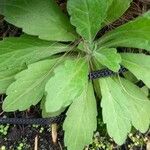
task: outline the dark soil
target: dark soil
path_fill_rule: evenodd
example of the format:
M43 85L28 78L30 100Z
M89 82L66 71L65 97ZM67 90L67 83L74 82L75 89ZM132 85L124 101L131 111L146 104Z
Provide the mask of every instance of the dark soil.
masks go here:
M13 125L15 126L10 126L10 130L9 128L8 133L6 136L0 136L0 147L4 145L6 148L6 150L16 150L21 143L23 143L23 145L22 150L27 150L34 149L35 145L36 137L38 137L38 149L43 150L60 150L62 146L60 139L61 138L62 140L63 133L57 133L59 134L59 138L58 140L59 144L55 144L52 142L51 133L49 130L49 127L44 127L43 126L44 130L41 134L40 132L40 128L42 127L38 126L39 127L35 128L32 126L17 126Z
M53 141L51 129L51 126L47 126L25 125L7 125L0 125L0 148L5 145L6 150L19 150L18 146L23 144L23 145L20 150L33 150L37 144L39 150L65 150L63 142L63 137L62 124L61 121L58 125L58 129L57 133L58 133L57 141L55 144ZM104 133L100 135L104 136L106 137L96 136L94 137L93 144L90 145L90 149L98 150L102 149L106 149L107 145L113 145L114 149L119 150L127 150L131 148L134 150L145 150L146 148L146 144L149 140L150 134L149 136L149 132L144 135L140 133L134 132L132 132L136 134L131 136L130 136L124 145L120 147L120 146L115 145L113 141L110 139L106 133L105 126L102 122L98 123L98 131L100 131L104 130ZM98 36L100 36L106 32L125 23L130 20L131 20L139 15L144 12L150 9L150 0L134 0L134 1L130 9L118 20L112 24L106 27L99 32ZM1 110L1 105L5 96L1 94L0 99L0 117L23 118L37 118L41 117L41 112L38 105L34 107L29 110L23 112L3 113L2 108ZM0 39L1 41L4 37L19 36L23 33L22 32L21 29L19 29L8 23L4 20L2 16L0 16ZM57 0L57 2L60 6L63 11L66 12L66 5L65 0ZM96 144L101 144L101 143L106 146L103 148L99 148L97 147L101 147ZM1 128L4 128L7 127L6 133L3 131L1 131Z
M1 127L2 128L0 125L0 149L3 144L6 148L6 150L16 150L20 143L23 143L24 147L23 145L22 150L27 150L34 149L35 145L35 140L37 136L38 138L38 149L41 150L61 150L63 147L63 150L65 149L63 145L63 132L61 128L62 121L59 125L58 123L57 139L57 143L51 142L53 141L52 137L51 126L45 125L46 126L36 125L8 125L8 131L7 129L6 133L1 131ZM29 110L22 112L4 113L2 111L0 107L1 112L0 117L6 118L4 117L11 118L37 118L41 117L41 114L39 106L38 105L35 107L33 107ZM0 103L2 103L4 98L4 96L1 96ZM5 123L4 128L7 126Z

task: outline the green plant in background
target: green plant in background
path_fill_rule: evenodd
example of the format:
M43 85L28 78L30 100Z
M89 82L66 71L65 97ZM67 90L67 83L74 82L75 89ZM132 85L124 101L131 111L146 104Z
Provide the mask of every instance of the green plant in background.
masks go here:
M1 146L1 148L0 146L1 150L6 150L6 147L5 146Z
M128 78L123 78L119 76L105 78L97 80L93 82L88 80L88 75L90 71L107 67L117 73L121 65L125 66L138 80L142 80L149 89L150 85L150 57L142 53L120 53L117 48L122 47L138 48L150 51L150 12L147 12L134 20L108 32L98 39L97 34L100 29L118 19L130 6L131 0L67 0L67 9L70 16L70 23L68 17L64 14L53 0L26 0L22 1L18 0L0 0L0 14L5 15L5 20L12 24L23 29L24 35L18 38L6 38L0 42L0 93L6 92L7 96L3 104L3 110L7 112L18 110L22 111L27 109L32 105L36 105L41 99L41 107L43 111L43 117L57 116L70 106L63 127L65 134L64 140L68 150L82 150L84 146L92 142L92 137L97 125L97 108L94 90L100 98L102 96L101 101L98 107L102 107L103 122L106 123L108 133L118 144L122 144L133 126L142 132L146 132L149 126L150 120L150 102L145 93L139 88Z
M20 143L18 147L17 145L17 150L22 150L24 145L23 143Z
M0 135L7 135L9 127L9 124L5 125L0 125Z

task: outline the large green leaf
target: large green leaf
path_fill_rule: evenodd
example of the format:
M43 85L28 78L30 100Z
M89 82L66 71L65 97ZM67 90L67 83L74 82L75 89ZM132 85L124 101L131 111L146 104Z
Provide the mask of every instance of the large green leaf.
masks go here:
M132 83L125 79L121 78L120 80L116 80L122 91L126 97L126 101L125 105L127 106L127 109L129 113L130 119L133 126L138 130L139 130L144 133L145 132L148 130L150 122L150 103L149 99L148 99L146 94L138 87Z
M16 75L16 81L11 84L8 88L6 94L8 95L4 101L3 104L3 110L6 111L12 111L19 110L21 111L27 109L32 105L36 105L41 99L43 96L45 88L45 85L49 78L51 77L53 69L53 65L56 64L57 59L51 59L53 60L48 60L40 61L36 63L29 65L28 69L23 71Z
M131 4L132 0L111 0L112 2L107 12L107 16L104 23L106 24L104 25L107 25L118 19L120 18L118 17L121 17L130 6L130 2Z
M103 48L101 49L101 48L95 51L94 52L94 56L98 62L100 62L102 65L107 66L107 67L115 72L117 72L119 70L121 61L121 57L120 54L118 54L116 49L114 48Z
M66 62L62 65L58 66L54 71L55 75L47 82L45 90L46 90L47 94L45 105L46 109L46 112L50 113L54 113L61 109L66 107L71 104L74 99L81 94L83 90L85 85L88 81L88 67L87 63L85 59L79 58L80 59L66 60Z
M101 79L100 82L102 96L102 100L101 104L102 108L103 120L107 125L107 130L110 136L114 139L116 143L121 144L125 141L127 134L128 133L129 133L131 128L130 121L127 116L125 109L127 109L124 105L124 101L126 101L126 99L122 92L121 93L121 89L111 78L107 78L105 79Z
M91 83L88 84L90 85L85 85L85 88L81 95L75 100L74 101L71 105L67 113L67 117L65 120L63 127L65 131L65 138L64 136L65 145L67 146L68 150L81 150L87 145L91 143L92 143L93 132L96 130L97 122L96 116L97 116L96 100L94 94L93 88Z
M139 54L127 53L123 53L121 54L122 60L122 64L127 68L140 80L142 80L150 89L150 57L149 55Z
M21 1L17 0L0 0L0 14L4 15L6 20L12 24L16 25L17 27L21 27L25 33L32 35L36 35L40 37L39 38L47 40L60 41L71 41L75 39L74 31L72 27L69 22L69 19L62 13L60 9L54 1L55 0L46 0L42 1L38 0L25 0Z
M115 142L119 144L123 144L126 138L128 132L129 134L131 127L131 125L132 125L142 132L146 132L148 128L150 121L150 109L149 111L150 106L150 102L146 96L142 91L141 89L140 89L132 83L124 79L119 79L121 80L109 78L106 78L104 79L99 80L101 86L102 98L102 103L101 103L103 115L103 119L104 121L107 125L107 130L110 136L114 138Z
M22 67L35 62L51 56L58 53L63 52L68 50L68 46L66 45L54 42L49 42L41 40L35 37L29 36L25 36L17 38L16 37L4 39L4 40L0 42L0 71L4 71L8 69L22 68Z
M130 21L130 22L123 25L109 32L102 37L98 42L99 46L112 47L119 47L117 46L124 47L130 47L144 49L150 51L150 15L150 11L132 21Z
M68 0L68 8L67 6L70 16L71 14L71 23L77 28L77 32L85 39L91 42L93 42L92 41L96 35L97 31L98 32L100 28L101 30L101 25L104 20L106 16L107 9L109 4L109 1L103 0Z

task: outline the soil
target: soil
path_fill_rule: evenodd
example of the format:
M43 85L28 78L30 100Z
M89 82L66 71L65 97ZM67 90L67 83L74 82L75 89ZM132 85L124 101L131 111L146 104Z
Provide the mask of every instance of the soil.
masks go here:
M41 150L61 150L63 147L63 150L65 150L63 142L63 133L61 125L62 125L62 122L59 123L61 124L57 124L58 128L57 133L57 142L55 143L53 142L51 126L45 125L46 126L36 125L7 125L5 124L3 128L6 128L4 127L8 126L6 133L1 131L2 128L0 124L0 149L2 145L6 147L6 150L16 150L20 143L23 143L24 147L23 145L22 150L30 150L34 149L36 137L38 137L38 149ZM37 118L41 117L41 111L39 111L40 109L38 104L37 106L33 107L29 110L22 112L5 113L3 113L1 108L0 107L0 112L2 112L0 115L0 117L6 118ZM5 96L3 95L2 94L0 101L1 105Z
M57 139L57 143L53 142L54 140L52 136L51 126L29 125L0 125L0 148L5 145L6 150L31 150L35 149L36 150L37 145L39 150L65 150L64 144L63 141L63 136L64 134L62 128L62 122L58 123L58 128L57 133L58 135ZM119 150L126 150L130 149L129 145L135 150L145 150L150 138L149 132L145 133L147 134L142 134L136 131L135 131L133 135L129 137L125 144L121 147L117 145L113 142L111 138L110 139L106 133L105 127L106 126L101 123L103 122L99 122L98 125L98 131L104 130L104 135L103 133L100 137L99 135L94 137L93 144L89 145L89 149L99 150L102 149L106 149L107 145L113 145L114 149ZM118 20L112 24L106 27L99 32L98 36L100 36L106 32L125 23L130 20L131 20L139 15L144 12L145 12L150 9L150 0L134 0L133 4L132 5L128 11ZM41 117L41 112L39 106L39 105L33 107L29 110L23 112L3 113L2 108L1 110L1 105L5 96L6 95L1 95L0 98L0 117L23 118L37 118ZM8 23L4 20L2 16L0 16L0 39L1 41L4 37L19 36L23 33L22 32L21 29L17 28L14 26ZM57 2L60 6L63 11L66 12L66 1L64 0L57 0ZM96 139L98 144L100 144L102 140L105 147L106 148L98 148L95 141ZM140 144L136 145L137 140ZM6 126L6 132L3 131Z

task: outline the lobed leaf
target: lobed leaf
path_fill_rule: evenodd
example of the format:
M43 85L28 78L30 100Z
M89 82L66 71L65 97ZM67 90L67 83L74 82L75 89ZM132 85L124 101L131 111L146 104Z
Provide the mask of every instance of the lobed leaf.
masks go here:
M5 99L2 106L4 111L15 111L17 110L22 111L27 109L32 105L36 105L42 98L44 94L45 86L45 85L48 80L52 75L52 74L54 63L55 65L58 60L59 59L51 59L53 60L48 60L40 61L36 63L29 65L27 70L25 70L16 75L16 81L11 84L8 88L6 92L6 95L8 95Z
M65 108L72 103L73 100L81 94L83 90L85 85L88 81L88 65L85 59L79 58L74 60L66 60L64 64L59 66L54 70L54 74L55 74L47 83L45 89L47 93L45 105L46 112L49 113L54 113L58 111L63 108Z
M106 79L101 79L99 80L101 88L102 96L102 104L101 102L104 123L105 122L107 125L107 130L110 136L114 138L115 142L119 144L123 144L126 138L127 134L128 133L129 133L131 129L131 125L133 125L136 129L141 131L142 132L146 132L149 126L150 122L150 112L149 108L150 106L150 102L145 94L146 93L143 93L141 89L140 89L132 83L122 78L120 80L116 79L108 78L104 78Z
M124 101L126 101L126 99L120 88L118 84L115 83L113 79L109 78L104 78L99 80L100 85L101 89L102 96L102 100L101 104L102 110L103 120L105 124L106 122L108 134L114 139L116 143L122 145L125 140L128 132L129 133L131 129L130 121L128 118L128 113L126 113L126 106L124 106Z
M127 106L129 114L130 119L133 126L138 130L139 130L144 133L148 130L150 122L150 103L149 99L148 99L146 94L138 87L132 83L125 79L121 78L120 80L117 80L118 85L119 84L122 91L126 97L126 101L125 105Z
M81 94L71 105L67 113L67 117L65 120L63 127L65 131L65 138L64 136L65 145L67 146L68 150L81 150L87 145L92 142L92 139L93 133L96 129L97 123L96 115L97 116L96 100L94 94L93 88L91 82L87 84L89 85L85 85L85 88Z

